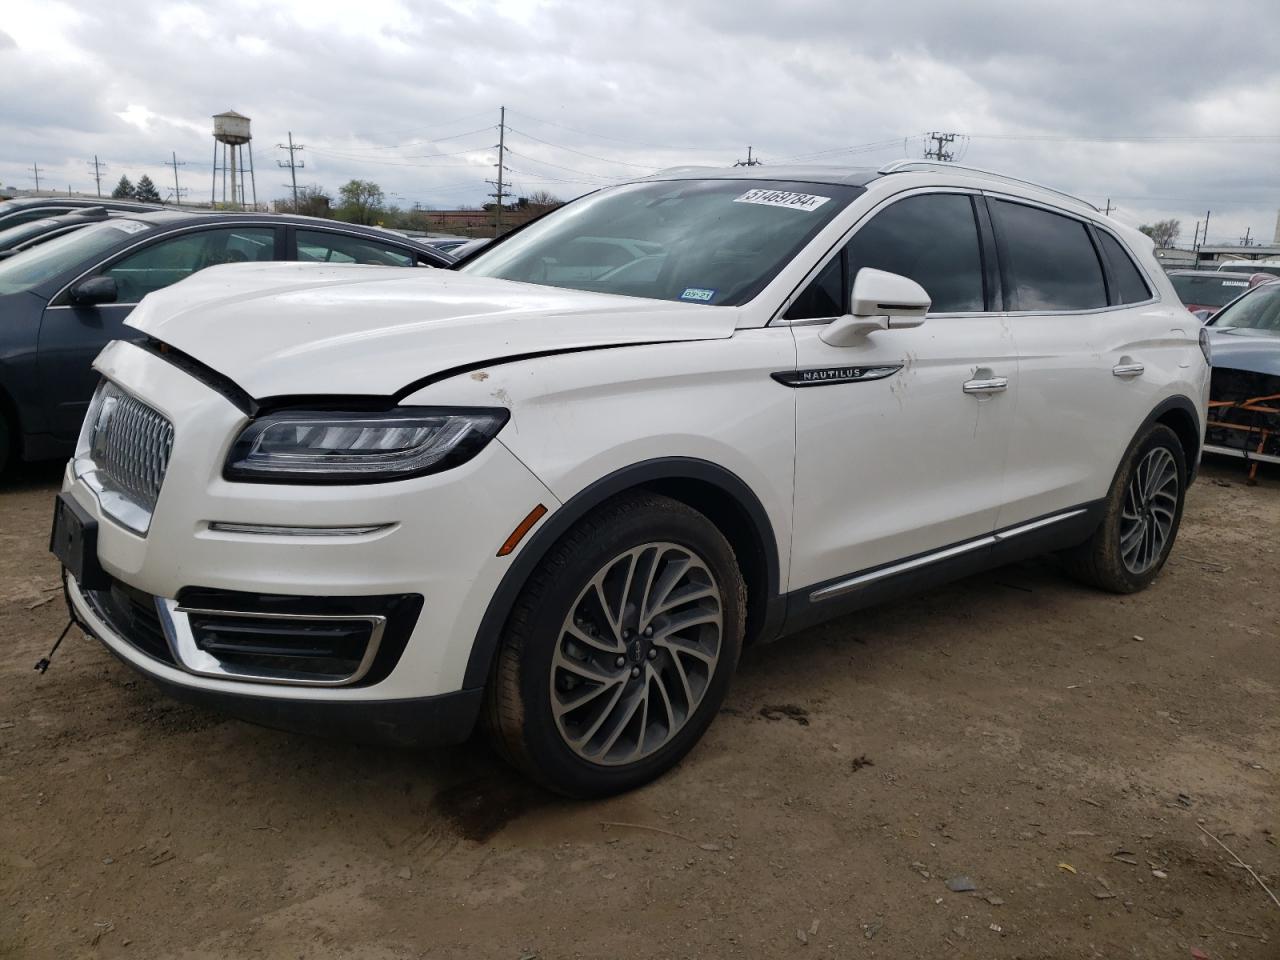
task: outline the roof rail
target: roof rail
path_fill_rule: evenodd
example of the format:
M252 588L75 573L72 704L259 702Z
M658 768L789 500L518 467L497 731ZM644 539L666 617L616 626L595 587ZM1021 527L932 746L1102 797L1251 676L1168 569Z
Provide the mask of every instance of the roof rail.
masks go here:
M960 164L948 161L916 160L904 158L890 162L880 167L877 172L883 175L906 171L920 167L958 170L980 174L1008 182L1032 187L1050 193L1086 207L1095 212L1101 212L1095 205L1083 199L1056 189L1031 181L1011 176L1000 172L974 166Z

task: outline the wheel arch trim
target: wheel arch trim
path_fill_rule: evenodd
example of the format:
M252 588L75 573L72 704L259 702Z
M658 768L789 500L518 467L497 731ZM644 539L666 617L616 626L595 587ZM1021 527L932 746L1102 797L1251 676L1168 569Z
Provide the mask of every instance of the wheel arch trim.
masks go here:
M464 690L484 687L508 617L528 578L556 541L585 515L610 498L627 491L664 481L695 481L721 490L750 520L753 536L762 557L767 588L756 637L771 637L780 630L786 607L782 594L779 553L772 522L756 494L742 479L727 469L709 461L685 457L665 457L642 461L619 469L589 484L547 517L518 552L490 598L473 641L462 683Z
M1191 399L1183 395L1175 395L1165 399L1155 407L1143 422L1126 451L1126 457L1133 443L1155 423L1162 422L1174 430L1184 447L1187 484L1191 484L1196 477L1203 445L1203 424L1197 407ZM1187 418L1181 425L1181 429L1169 420L1178 419L1178 414Z

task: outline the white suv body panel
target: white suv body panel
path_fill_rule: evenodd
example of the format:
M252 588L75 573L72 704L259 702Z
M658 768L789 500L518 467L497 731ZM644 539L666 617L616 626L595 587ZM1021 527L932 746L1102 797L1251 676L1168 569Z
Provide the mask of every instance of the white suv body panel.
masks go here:
M76 609L117 653L145 672L179 685L252 697L359 701L422 697L459 690L484 616L507 571L537 543L537 531L602 478L649 461L678 457L712 463L748 486L772 525L779 576L769 600L1098 500L1104 495L1126 446L1151 411L1167 398L1189 398L1203 423L1209 370L1196 346L1198 330L1145 250L1119 225L1042 190L1003 187L1000 192L1108 228L1125 240L1156 294L1151 303L1075 315L995 313L932 315L920 329L881 331L856 347L834 348L819 339L821 325L779 319L807 282L875 209L912 192L990 191L992 179L972 173L897 173L874 180L752 300L741 307L713 307L589 293L454 274L292 264L214 267L146 299L129 322L232 380L255 398L314 395L395 397L403 405L505 407L511 421L475 458L451 470L409 480L353 486L233 483L221 477L227 452L248 418L225 397L154 353L121 343L107 347L96 364L103 374L163 413L176 425L172 460L146 539L123 529L101 512L92 493L68 471L65 488L99 523L100 561L110 574L155 596L171 598L185 585L312 597L420 592L425 604L404 653L390 677L368 687L315 688L201 678L148 659L106 628L71 588ZM213 533L213 521L298 525L395 524L379 534L335 540ZM814 388L785 387L770 375L808 368L902 364L901 372L881 380ZM549 513L509 558L496 556L497 548L538 503ZM986 373L1008 380L1006 391L989 397L966 394L963 384ZM1143 377L1123 381L1110 371L1125 356L1145 363Z

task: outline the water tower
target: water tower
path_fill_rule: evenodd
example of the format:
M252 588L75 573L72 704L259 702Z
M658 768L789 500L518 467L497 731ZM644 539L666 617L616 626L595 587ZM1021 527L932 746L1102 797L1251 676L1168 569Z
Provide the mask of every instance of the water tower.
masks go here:
M244 148L248 145L248 171L253 207L257 207L249 118L232 110L213 116L214 155L211 194L211 204L243 208L245 201L245 175ZM222 198L218 200L218 179L220 170L222 175ZM219 163L219 144L222 149L221 163ZM228 195L228 182L231 190Z

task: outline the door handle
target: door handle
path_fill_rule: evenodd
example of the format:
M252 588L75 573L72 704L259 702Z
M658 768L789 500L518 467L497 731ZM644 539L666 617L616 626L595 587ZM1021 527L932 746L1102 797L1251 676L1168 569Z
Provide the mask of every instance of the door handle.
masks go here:
M1008 379L1004 377L987 377L978 379L972 379L963 383L963 392L971 395L989 395L1004 392L1008 386Z
M1112 372L1114 376L1122 378L1130 378L1139 376L1144 373L1145 367L1142 363L1132 361L1126 357L1112 368Z

